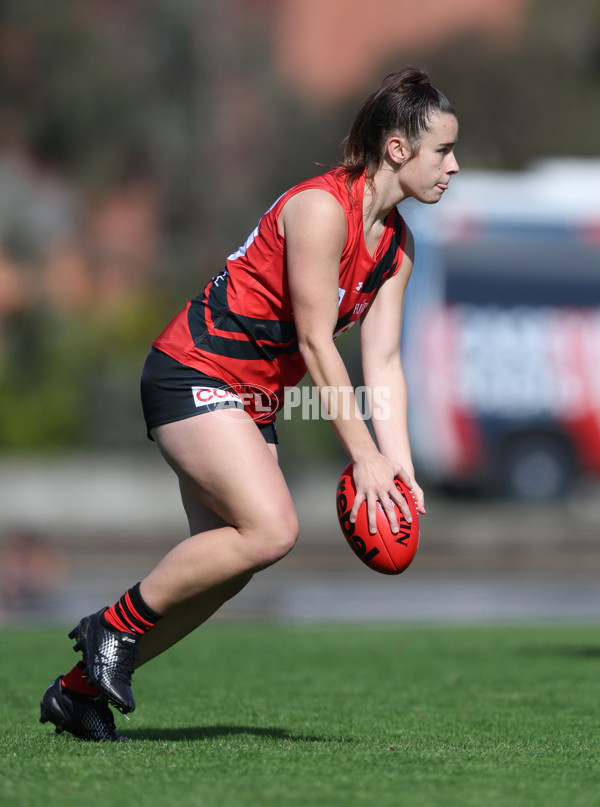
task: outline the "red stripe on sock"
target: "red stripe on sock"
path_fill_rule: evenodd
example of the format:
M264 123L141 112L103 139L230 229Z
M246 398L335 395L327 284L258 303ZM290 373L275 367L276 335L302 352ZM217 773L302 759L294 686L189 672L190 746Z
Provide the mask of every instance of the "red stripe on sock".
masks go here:
M122 622L117 615L114 606L110 606L103 614L104 619L113 627L120 632L128 632L126 633L136 632L130 625Z
M125 594L125 601L127 606L136 619L137 619L144 625L149 629L153 627L154 623L147 620L142 617L132 603L131 598L128 590Z

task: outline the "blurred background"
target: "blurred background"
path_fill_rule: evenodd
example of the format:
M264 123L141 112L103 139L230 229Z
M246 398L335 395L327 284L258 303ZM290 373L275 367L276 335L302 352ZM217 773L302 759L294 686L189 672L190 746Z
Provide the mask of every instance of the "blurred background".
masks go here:
M299 546L284 562L261 574L218 618L418 620L599 617L600 469L600 9L597 0L420 0L53 0L2 0L0 8L0 623L71 620L113 601L186 532L175 480L145 436L138 393L140 370L153 338L245 239L274 199L295 183L338 163L357 106L386 73L412 63L425 67L458 109L461 129L457 156L462 170L437 208L403 210L417 237L418 260L406 305L405 362L413 398L411 426L420 481L427 487L428 505L418 558L403 578L385 579L364 568L345 545L335 518L335 483L346 461L328 423L279 420L281 457L303 524ZM352 375L359 382L356 333L342 344Z

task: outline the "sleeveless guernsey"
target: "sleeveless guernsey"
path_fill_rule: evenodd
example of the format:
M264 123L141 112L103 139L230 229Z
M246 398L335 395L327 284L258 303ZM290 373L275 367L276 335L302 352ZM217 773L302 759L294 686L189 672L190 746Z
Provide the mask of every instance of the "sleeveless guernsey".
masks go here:
M268 404L255 405L256 395L244 396L249 414L258 421L273 420L276 412L283 404L285 387L296 386L307 370L299 351L285 262L284 240L279 232L277 223L280 210L292 196L304 190L318 188L331 193L344 208L347 224L347 239L341 256L339 273L338 318L335 328L335 336L353 325L365 311L382 283L398 271L403 258L406 234L405 224L395 207L386 218L383 234L372 257L367 250L363 234L362 206L365 181L364 175L353 184L351 196L346 185L344 170L336 169L296 185L281 196L267 212L244 245L228 258L225 270L209 281L202 294L187 303L155 341L152 346L183 364L194 368L206 376L219 379L235 390L261 391L270 398Z

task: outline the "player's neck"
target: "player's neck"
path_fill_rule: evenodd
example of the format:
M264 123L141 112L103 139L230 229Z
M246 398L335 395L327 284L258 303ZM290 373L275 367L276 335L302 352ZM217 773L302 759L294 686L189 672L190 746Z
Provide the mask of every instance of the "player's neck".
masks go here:
M376 173L373 179L373 187L365 187L363 202L363 220L365 228L369 229L378 222L384 222L388 215L405 197L399 184L397 173L384 164Z

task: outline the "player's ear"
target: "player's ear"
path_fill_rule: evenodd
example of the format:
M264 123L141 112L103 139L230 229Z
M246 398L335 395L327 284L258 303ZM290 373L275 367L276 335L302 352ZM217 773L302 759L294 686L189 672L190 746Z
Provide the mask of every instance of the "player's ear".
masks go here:
M386 144L386 151L385 155L392 164L398 167L400 166L408 160L412 154L412 150L409 145L407 140L401 135L397 134L389 137Z

